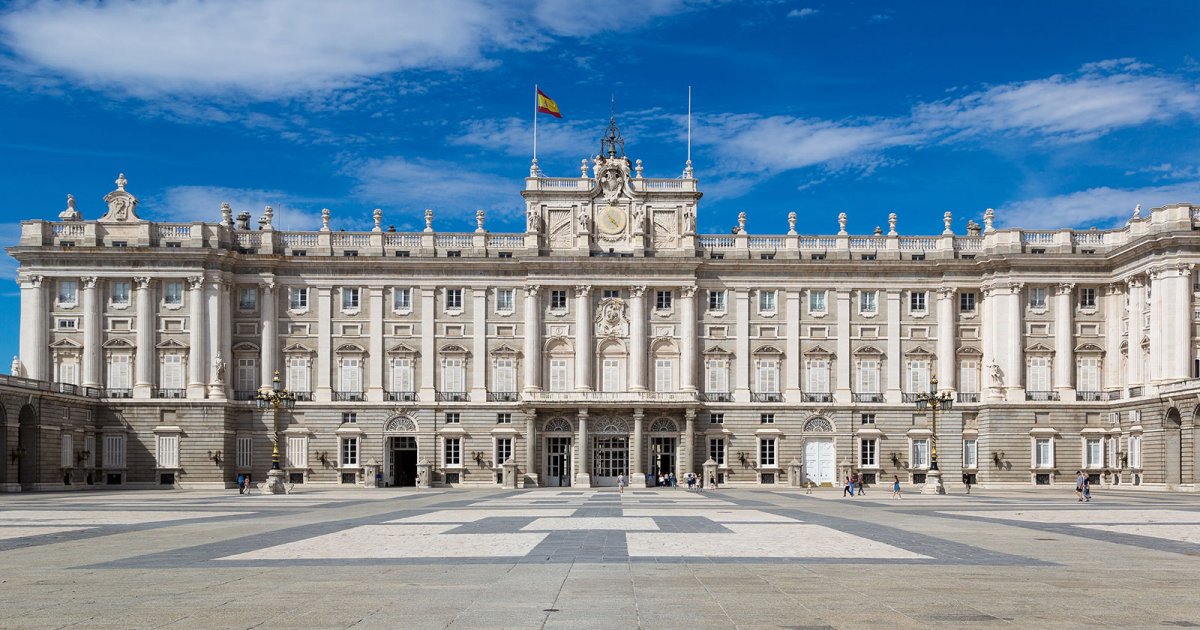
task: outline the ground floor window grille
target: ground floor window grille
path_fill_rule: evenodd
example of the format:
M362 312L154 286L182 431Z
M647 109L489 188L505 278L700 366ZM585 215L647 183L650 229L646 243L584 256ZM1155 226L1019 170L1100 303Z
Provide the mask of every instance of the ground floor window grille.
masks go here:
M236 463L239 468L250 468L252 465L253 437L238 437L236 442L237 452L237 461Z
M170 435L161 435L157 436L157 448L156 457L158 468L177 468L179 459L179 434L172 434Z
M105 435L104 440L103 462L104 468L125 468L125 435Z
M593 461L593 475L600 477L614 477L628 474L628 441L626 437L605 437L595 439L595 445Z

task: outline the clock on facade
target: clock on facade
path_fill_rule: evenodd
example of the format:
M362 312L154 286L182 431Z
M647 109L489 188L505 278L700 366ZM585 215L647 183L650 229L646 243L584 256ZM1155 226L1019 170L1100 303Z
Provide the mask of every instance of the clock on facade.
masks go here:
M597 220L597 227L600 232L607 234L617 234L621 232L625 229L627 219L626 214L623 208L616 206L607 206L600 209Z

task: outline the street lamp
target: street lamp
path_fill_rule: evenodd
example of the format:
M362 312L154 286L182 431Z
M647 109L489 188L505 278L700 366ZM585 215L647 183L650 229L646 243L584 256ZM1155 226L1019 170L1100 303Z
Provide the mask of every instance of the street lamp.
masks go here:
M922 489L922 494L946 494L938 464L937 448L936 419L938 410L950 411L953 404L953 397L948 393L938 393L938 381L935 375L930 381L931 391L916 395L916 408L920 411L929 410L931 414L931 432L930 467L926 477L926 482Z
M284 474L280 465L279 442L279 426L280 408L294 409L296 398L295 393L282 388L278 370L276 370L270 387L265 385L260 388L255 397L256 407L262 410L269 408L273 410L273 448L271 469L268 474L268 478L263 491L272 494L282 494L286 492L284 481Z

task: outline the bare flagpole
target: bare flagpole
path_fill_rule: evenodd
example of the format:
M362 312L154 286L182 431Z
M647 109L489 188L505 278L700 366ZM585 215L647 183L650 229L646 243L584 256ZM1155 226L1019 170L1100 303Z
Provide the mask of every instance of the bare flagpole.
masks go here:
M535 103L533 121L533 158L530 171L530 177L537 176L538 167L537 166L537 130L538 96L538 87L535 82Z
M693 171L691 159L691 145L692 123L692 86L688 85L688 92L687 127L687 158L685 166L684 177L689 179L693 177Z

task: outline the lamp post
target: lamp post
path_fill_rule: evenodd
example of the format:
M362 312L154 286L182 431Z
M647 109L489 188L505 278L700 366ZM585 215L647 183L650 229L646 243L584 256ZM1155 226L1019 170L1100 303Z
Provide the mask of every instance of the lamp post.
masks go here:
M922 489L922 494L945 494L945 490L940 469L938 468L936 420L938 410L950 411L953 404L953 397L948 393L938 393L936 376L930 380L931 391L919 394L916 399L916 408L922 411L928 409L931 414L931 430L930 467L926 476L926 482Z
M271 469L268 474L268 478L263 487L263 492L271 494L285 494L284 473L280 466L279 433L280 410L284 408L291 409L295 406L296 394L283 388L280 379L278 370L276 370L270 387L264 385L258 391L255 400L257 408L265 410L269 408L273 410L273 448Z

